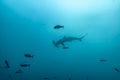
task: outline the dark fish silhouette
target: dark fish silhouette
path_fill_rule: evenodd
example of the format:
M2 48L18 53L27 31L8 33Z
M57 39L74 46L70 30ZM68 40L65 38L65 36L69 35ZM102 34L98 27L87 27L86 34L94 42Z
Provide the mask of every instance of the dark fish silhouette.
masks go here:
M6 64L5 68L10 68L10 66L7 60L5 60L5 64Z
M57 25L53 27L55 28L53 29L57 29L64 28L64 26L58 25Z
M45 77L44 80L49 80L49 78Z
M28 54L24 54L25 57L28 58L33 58L33 55L26 53Z
M21 67L30 67L30 64L20 64Z
M120 69L116 68L113 69L117 72L120 72Z
M98 60L101 62L106 62L108 60L102 59Z
M15 72L16 74L20 74L24 72L20 69Z
M70 80L72 80L70 76L69 79Z
M64 46L63 49L69 49L69 47Z

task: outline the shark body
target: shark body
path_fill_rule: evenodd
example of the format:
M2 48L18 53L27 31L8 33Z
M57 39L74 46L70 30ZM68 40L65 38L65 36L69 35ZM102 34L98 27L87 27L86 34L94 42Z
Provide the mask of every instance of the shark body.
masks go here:
M58 40L59 41L54 41L53 39L53 42L54 46L58 48L60 44L61 45L62 45L65 50L66 47L64 43L73 41L77 40L81 42L82 40L87 34L85 34L85 35L78 38L79 37L73 37L67 36L69 37L64 36L63 38Z

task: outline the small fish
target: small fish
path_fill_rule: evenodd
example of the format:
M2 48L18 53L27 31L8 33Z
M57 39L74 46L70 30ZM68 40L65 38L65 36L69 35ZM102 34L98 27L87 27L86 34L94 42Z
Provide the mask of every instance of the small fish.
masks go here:
M117 72L120 72L120 69L116 68L113 69Z
M33 55L26 53L28 54L24 54L25 57L28 58L33 58Z
M9 64L7 60L5 60L5 64L6 64L5 68L10 68Z
M108 60L102 59L98 60L101 62L106 62Z
M69 79L70 80L72 80L70 76Z
M69 47L64 46L63 49L69 49Z
M49 78L45 77L44 80L49 80Z
M20 69L18 70L14 73L19 74L24 72Z
M57 25L53 27L55 28L53 29L57 29L64 28L64 26L58 25Z
M20 64L21 67L30 67L30 64Z

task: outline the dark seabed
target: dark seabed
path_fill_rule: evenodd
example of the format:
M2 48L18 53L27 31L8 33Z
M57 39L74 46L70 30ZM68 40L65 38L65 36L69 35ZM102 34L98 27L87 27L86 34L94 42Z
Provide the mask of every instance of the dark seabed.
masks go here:
M1 0L0 3L0 80L120 80L120 0Z

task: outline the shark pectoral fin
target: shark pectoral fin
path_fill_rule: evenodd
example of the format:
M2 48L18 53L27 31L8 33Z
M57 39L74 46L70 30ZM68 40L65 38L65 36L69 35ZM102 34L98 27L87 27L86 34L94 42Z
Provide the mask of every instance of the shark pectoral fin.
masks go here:
M63 49L68 49L70 47L68 47L63 43L62 42Z
M64 47L66 45L63 43L60 44Z
M87 34L86 32L86 34L78 39L81 41L82 41L82 40Z
M70 47L65 46L64 42L63 44L62 42L63 49L68 49Z
M54 40L53 41L53 45L58 48L58 46Z
M64 45L63 49L69 49L69 47L65 46Z

